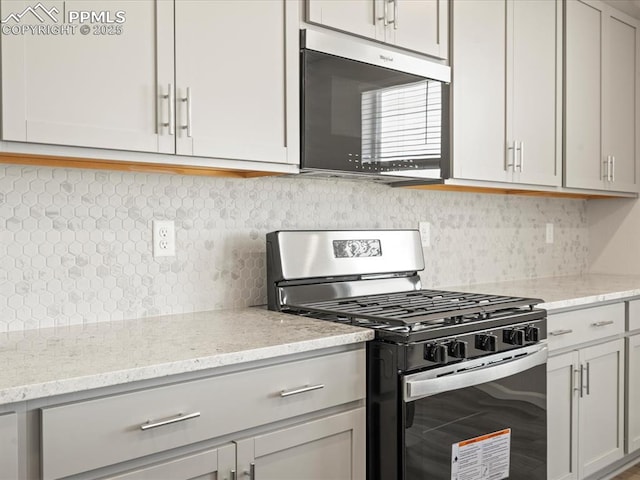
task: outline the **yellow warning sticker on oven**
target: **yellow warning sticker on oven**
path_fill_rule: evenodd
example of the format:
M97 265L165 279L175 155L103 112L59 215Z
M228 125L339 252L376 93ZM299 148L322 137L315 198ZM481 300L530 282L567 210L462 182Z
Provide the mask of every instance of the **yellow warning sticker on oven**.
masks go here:
M452 459L451 480L501 480L509 477L511 428L509 428L452 444Z

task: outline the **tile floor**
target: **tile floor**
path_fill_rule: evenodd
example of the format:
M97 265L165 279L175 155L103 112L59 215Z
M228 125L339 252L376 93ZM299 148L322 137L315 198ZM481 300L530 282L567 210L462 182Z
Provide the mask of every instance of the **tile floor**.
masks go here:
M611 480L640 480L640 464L636 464L636 465L632 467L628 470L616 476Z

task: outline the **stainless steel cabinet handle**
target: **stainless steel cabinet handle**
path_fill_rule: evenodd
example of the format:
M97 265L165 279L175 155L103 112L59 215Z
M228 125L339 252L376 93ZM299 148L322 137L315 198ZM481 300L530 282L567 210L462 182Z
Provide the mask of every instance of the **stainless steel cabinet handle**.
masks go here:
M383 16L376 18L379 20L383 20L383 24L385 27L389 25L388 16L388 6L389 0L383 0L384 5Z
M398 27L398 0L393 0L394 4L394 20L393 18L394 29L397 29Z
M236 480L236 470L231 470L231 480Z
M245 476L249 476L249 479L251 480L255 480L255 463L253 462L251 462L249 471L245 471L244 474Z
M509 171L509 168L515 168L516 156L517 146L517 142L515 141L514 140L513 145L508 145L507 148L507 155L505 159L505 171ZM508 154L510 150L512 154L511 159L511 163L509 163L509 156Z
M187 133L187 137L192 137L192 97L190 87L187 87L186 92L186 96L180 100L186 103L186 118L187 116L186 125L181 126L182 129L186 129Z
M576 368L575 369L573 365L571 366L573 373L571 376L571 390L574 391L581 391L582 387L580 383L581 379L579 378L577 382L575 378L577 376L576 375L580 374L580 370Z
M316 385L308 386L308 385L303 387L291 390L284 390L280 392L280 397L287 397L307 392L324 388L326 386L323 384L318 384Z
M168 122L160 124L164 127L168 127L169 131L169 135L175 135L175 102L173 85L170 82L168 85L168 91L166 95L162 95L161 97L168 100Z
M580 396L582 399L583 395L584 391L583 392L584 386L584 367L581 363L580 368Z
M602 175L603 180L608 181L609 181L610 175L610 156L607 156L606 160L604 161L603 162L604 167Z
M550 331L549 334L549 335L554 336L559 336L571 333L574 331L571 329L563 329L559 330Z
M522 140L520 143L520 161L519 168L520 172L522 172L524 167L524 143Z
M612 168L611 169L611 181L614 182L615 182L615 156L612 156L611 159Z
M587 377L586 386L586 394L589 395L590 395L590 364L591 363L587 362L586 367L586 379Z
M598 321L600 322L595 322L591 324L591 326L596 327L600 327L608 325L614 324L614 321Z
M147 430L163 426L180 422L199 417L202 414L199 412L195 412L188 415L179 414L176 416L168 419L153 423L148 422L140 425L140 429L144 431Z

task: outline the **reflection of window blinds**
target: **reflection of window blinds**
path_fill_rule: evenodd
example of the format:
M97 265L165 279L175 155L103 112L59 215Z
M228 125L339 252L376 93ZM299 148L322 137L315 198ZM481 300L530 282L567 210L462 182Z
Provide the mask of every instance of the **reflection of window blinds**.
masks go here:
M425 81L371 91L362 93L362 163L381 162L441 158L441 133L442 85L438 82Z

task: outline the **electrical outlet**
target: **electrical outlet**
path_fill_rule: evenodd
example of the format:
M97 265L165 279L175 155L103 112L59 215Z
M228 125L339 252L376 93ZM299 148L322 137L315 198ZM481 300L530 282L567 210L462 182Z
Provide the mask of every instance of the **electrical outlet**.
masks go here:
M423 247L430 247L431 242L430 241L430 223L428 222L419 222L419 231L421 238L421 242Z
M546 226L546 236L545 240L547 244L553 244L554 242L554 227L553 223L547 223Z
M175 241L175 226L174 221L168 220L153 220L153 257L168 256L175 256L175 250L176 246Z

